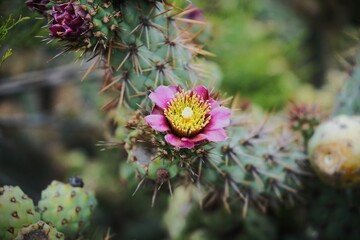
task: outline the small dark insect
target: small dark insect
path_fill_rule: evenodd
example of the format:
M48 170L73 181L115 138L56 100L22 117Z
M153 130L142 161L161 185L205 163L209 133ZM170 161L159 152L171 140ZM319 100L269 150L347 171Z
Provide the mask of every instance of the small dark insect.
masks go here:
M68 181L69 184L73 187L80 187L80 188L84 187L84 183L82 179L80 177L74 176L72 177L70 177Z

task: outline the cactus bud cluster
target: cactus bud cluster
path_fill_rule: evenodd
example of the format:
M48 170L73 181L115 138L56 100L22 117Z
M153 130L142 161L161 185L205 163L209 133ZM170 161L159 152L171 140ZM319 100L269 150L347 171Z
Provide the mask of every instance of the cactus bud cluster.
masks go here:
M92 34L89 30L90 24L90 15L79 5L72 2L62 4L53 6L52 11L52 15L53 21L52 19L51 25L49 29L52 37L63 39L72 40L76 40L81 37L88 37Z
M304 140L305 144L306 145L308 141L313 134L315 130L315 128L319 125L321 121L323 116L322 117L321 111L317 105L297 104L293 103L290 107L289 111L288 116L291 126L292 129L301 133Z

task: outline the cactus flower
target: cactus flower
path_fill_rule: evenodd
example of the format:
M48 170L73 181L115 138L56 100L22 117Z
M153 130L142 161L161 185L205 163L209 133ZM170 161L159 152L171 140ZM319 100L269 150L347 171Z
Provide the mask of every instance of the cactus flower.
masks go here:
M51 1L47 0L27 0L25 3L30 10L32 11L36 11L43 15L44 15L47 10L49 10L47 6L47 4Z
M209 96L208 90L203 86L198 86L190 91L185 91L176 86L159 86L156 90L149 95L149 97L155 105L150 115L146 116L145 120L154 130L166 133L165 140L172 146L180 148L192 148L196 145L206 142L220 142L226 140L227 135L224 129L230 124L230 109L222 106L215 100Z
M86 34L90 34L89 30L90 15L83 9L77 3L72 2L62 4L53 6L52 13L53 20L50 28L51 36L58 38L76 39Z

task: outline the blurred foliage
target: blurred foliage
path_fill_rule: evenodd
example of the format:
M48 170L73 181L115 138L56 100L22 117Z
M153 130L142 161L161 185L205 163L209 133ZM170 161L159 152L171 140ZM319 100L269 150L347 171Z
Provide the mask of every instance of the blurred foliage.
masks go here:
M198 1L199 5L205 9L204 11L212 26L213 32L213 38L207 47L217 55L214 59L221 67L224 77L222 86L230 95L239 94L268 109L277 109L283 106L291 97L299 83L299 78L306 78L308 69L298 67L305 55L306 51L298 51L304 38L304 29L302 24L281 5L266 0L240 1L233 0L223 1L213 0L209 1Z
M10 30L19 23L25 20L26 20L30 19L26 17L19 17L19 19L18 20L12 19L14 18L10 15L7 19L8 20L2 20L2 22L0 24L0 42L4 41L8 36L8 34L9 30ZM12 49L10 48L6 50L5 51L5 52L1 58L0 62L0 66L4 63L6 59L10 57L12 54ZM1 44L0 46L1 48Z
M269 0L238 1L234 0L221 1L217 0L204 1L200 0L193 0L193 4L203 9L209 25L204 34L200 35L200 41L205 41L206 48L211 52L215 53L217 57L209 59L219 64L222 74L222 88L230 95L238 94L242 97L249 98L255 103L269 109L279 109L289 100L297 87L300 79L306 79L310 70L306 67L300 67L307 51L298 51L304 38L304 28L300 21L284 7ZM25 48L44 47L40 39L33 36L45 36L46 32L40 28L47 22L34 19L39 16L28 11L22 1L16 0L9 3L1 0L0 5L4 15L9 14L18 15L23 14L32 18L26 25L17 27L13 34L17 36L7 42L17 48ZM192 2L183 0L176 2L184 7ZM47 50L55 54L60 50L53 48L51 43Z
M33 48L43 44L40 39L36 39L35 36L42 36L46 33L45 29L41 29L42 26L46 24L46 21L39 21L38 17L40 17L36 13L29 11L25 4L23 0L16 0L12 1L0 0L0 16L6 18L13 15L15 19L18 16L25 16L27 19L26 24L21 24L14 28L11 33L13 37L7 39L7 44L12 46L17 49Z
M0 0L0 15L5 19L12 17L12 19L25 19L27 20L13 27L5 40L1 42L1 48L7 49L11 48L12 57L2 64L0 76L10 76L29 71L54 67L59 65L63 65L73 61L73 54L64 55L53 59L57 54L61 52L61 49L55 43L44 44L43 37L48 35L47 31L44 27L48 21L44 19L40 19L38 14L29 10L26 6L24 0L16 0L12 1Z

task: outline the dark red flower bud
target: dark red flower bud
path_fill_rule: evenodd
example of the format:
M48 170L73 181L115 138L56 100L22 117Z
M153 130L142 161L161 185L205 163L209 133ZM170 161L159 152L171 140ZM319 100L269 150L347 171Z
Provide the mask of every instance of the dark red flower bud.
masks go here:
M53 6L52 13L53 21L52 19L52 24L50 27L51 36L58 38L67 39L76 39L83 36L87 36L90 34L89 29L90 15L83 9L77 4L73 2L67 3Z

